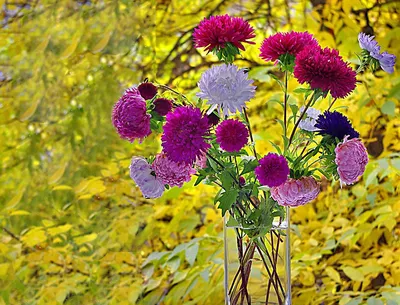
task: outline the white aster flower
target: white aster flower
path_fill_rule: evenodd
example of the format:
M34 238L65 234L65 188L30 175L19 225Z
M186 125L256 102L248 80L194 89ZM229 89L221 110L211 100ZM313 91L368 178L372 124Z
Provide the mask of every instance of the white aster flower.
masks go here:
M156 198L161 197L164 191L164 184L160 181L153 175L151 174L152 170L151 165L147 161L147 160L141 157L133 157L131 162L130 169L130 175L140 189L143 195L147 198Z
M299 127L304 130L313 132L319 130L315 126L318 117L321 113L318 109L312 108L308 108L305 114L299 124ZM300 113L302 113L304 111L304 107L303 105L300 109Z
M198 85L200 92L196 94L200 98L208 100L207 104L211 105L213 108L217 107L222 111L224 115L228 115L229 112L234 113L237 111L241 112L245 106L245 103L255 96L255 86L250 85L254 82L247 78L247 74L234 65L229 65L223 64L221 65L212 67L203 73Z

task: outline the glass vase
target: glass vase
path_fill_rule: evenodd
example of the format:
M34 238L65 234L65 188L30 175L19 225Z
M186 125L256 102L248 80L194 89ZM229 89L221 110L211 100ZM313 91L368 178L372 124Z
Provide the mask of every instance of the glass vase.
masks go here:
M247 229L238 226L234 227L227 226L227 221L230 216L226 216L224 230L224 262L225 276L224 280L225 294L225 305L259 305L264 304L291 305L290 258L290 229L289 208L286 208L286 220L278 219L274 221L272 229L268 230L260 230L260 235L251 239L245 234Z

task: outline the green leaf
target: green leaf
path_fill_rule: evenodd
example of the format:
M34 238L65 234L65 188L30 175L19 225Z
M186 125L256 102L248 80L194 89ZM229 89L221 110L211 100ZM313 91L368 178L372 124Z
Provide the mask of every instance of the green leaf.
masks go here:
M254 171L254 170L258 165L258 160L254 159L254 160L249 161L244 164L244 166L243 170L240 175L243 175L250 172Z
M196 259L199 248L199 244L197 243L196 243L192 245L185 250L185 258L192 267Z
M386 114L387 115L393 116L395 115L395 111L396 105L394 102L390 101L386 101L381 108L382 113Z
M230 217L228 221L226 222L226 226L229 227L237 227L239 226L239 222L233 217Z
M219 208L222 210L222 215L225 215L226 211L230 209L235 202L238 196L238 190L234 189L230 189L232 190L227 191L224 193L222 195L218 200L220 203L218 207Z
M384 303L379 299L374 297L370 297L369 299L368 297L367 304L368 305L384 305Z
M356 268L348 266L343 268L343 271L351 280L356 281L362 281L364 280L364 276L362 272Z

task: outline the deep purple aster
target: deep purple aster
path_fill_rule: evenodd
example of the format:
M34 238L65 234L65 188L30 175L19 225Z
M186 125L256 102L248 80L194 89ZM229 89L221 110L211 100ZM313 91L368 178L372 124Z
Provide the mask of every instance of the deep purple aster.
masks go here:
M225 48L227 43L230 43L239 49L245 50L243 43L255 44L249 40L255 37L254 29L249 24L249 23L242 18L238 17L232 17L228 15L224 15L220 16L211 16L208 20L207 18L203 19L195 30L193 34L195 46L196 48L205 47L205 50L209 52L215 49L218 50Z
M213 112L207 116L209 124L211 125L209 126L215 126L219 123L220 119L218 115L215 113Z
M265 185L269 187L276 187L286 182L290 171L289 168L288 163L285 157L274 153L270 153L259 160L259 165L255 169L255 173L261 185Z
M359 46L370 54L367 54L378 61L381 67L385 72L392 73L394 72L394 67L396 59L396 56L392 54L386 52L380 53L380 47L374 36L371 36L361 32L358 36Z
M173 104L171 100L164 98L157 98L154 102L154 111L158 113L158 114L162 116L166 116L172 109L172 104Z
M123 95L115 105L112 112L112 122L121 138L126 139L132 142L136 139L142 140L151 133L150 124L150 115L147 114L146 103L136 88L129 88Z
M260 50L260 57L266 61L275 61L279 59L283 55L287 54L295 56L299 53L305 48L319 48L319 44L311 34L307 32L293 32L281 33L277 33L265 39L262 44Z
M343 61L337 50L327 48L323 49L317 48L306 48L297 55L295 60L294 75L301 84L305 83L309 83L312 89L319 89L327 93L329 90L333 98L343 98L350 94L356 87L356 73L349 65L349 63Z
M209 134L209 125L207 117L203 116L200 109L188 106L176 108L173 112L169 112L166 117L166 122L164 126L164 132L161 138L163 150L172 161L177 162L184 162L191 165L196 159L200 157L210 148L210 144L206 142L206 138Z
M222 122L216 129L216 140L222 149L228 152L238 152L247 144L249 135L247 127L241 122L233 119L229 119Z
M338 138L341 142L347 134L350 139L359 137L359 133L354 130L348 118L342 114L336 111L332 112L326 111L323 114L319 115L316 123L315 127L319 129L318 133L321 135L329 135Z
M153 84L149 82L144 82L139 85L138 88L139 91L141 96L146 100L152 99L157 93L157 87Z

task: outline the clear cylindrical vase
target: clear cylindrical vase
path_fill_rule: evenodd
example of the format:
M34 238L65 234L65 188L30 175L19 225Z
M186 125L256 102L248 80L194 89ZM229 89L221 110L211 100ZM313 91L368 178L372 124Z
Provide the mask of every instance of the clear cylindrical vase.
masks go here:
M291 305L290 258L290 231L289 208L286 208L286 219L275 221L272 228L268 230L263 230L263 228L256 228L261 232L254 237L254 230L252 233L253 238L249 238L245 231L250 229L237 226L228 226L227 223L229 216L226 216L224 230L224 247L225 259L224 263L225 275L224 281L225 291L225 305L260 305L262 304Z

